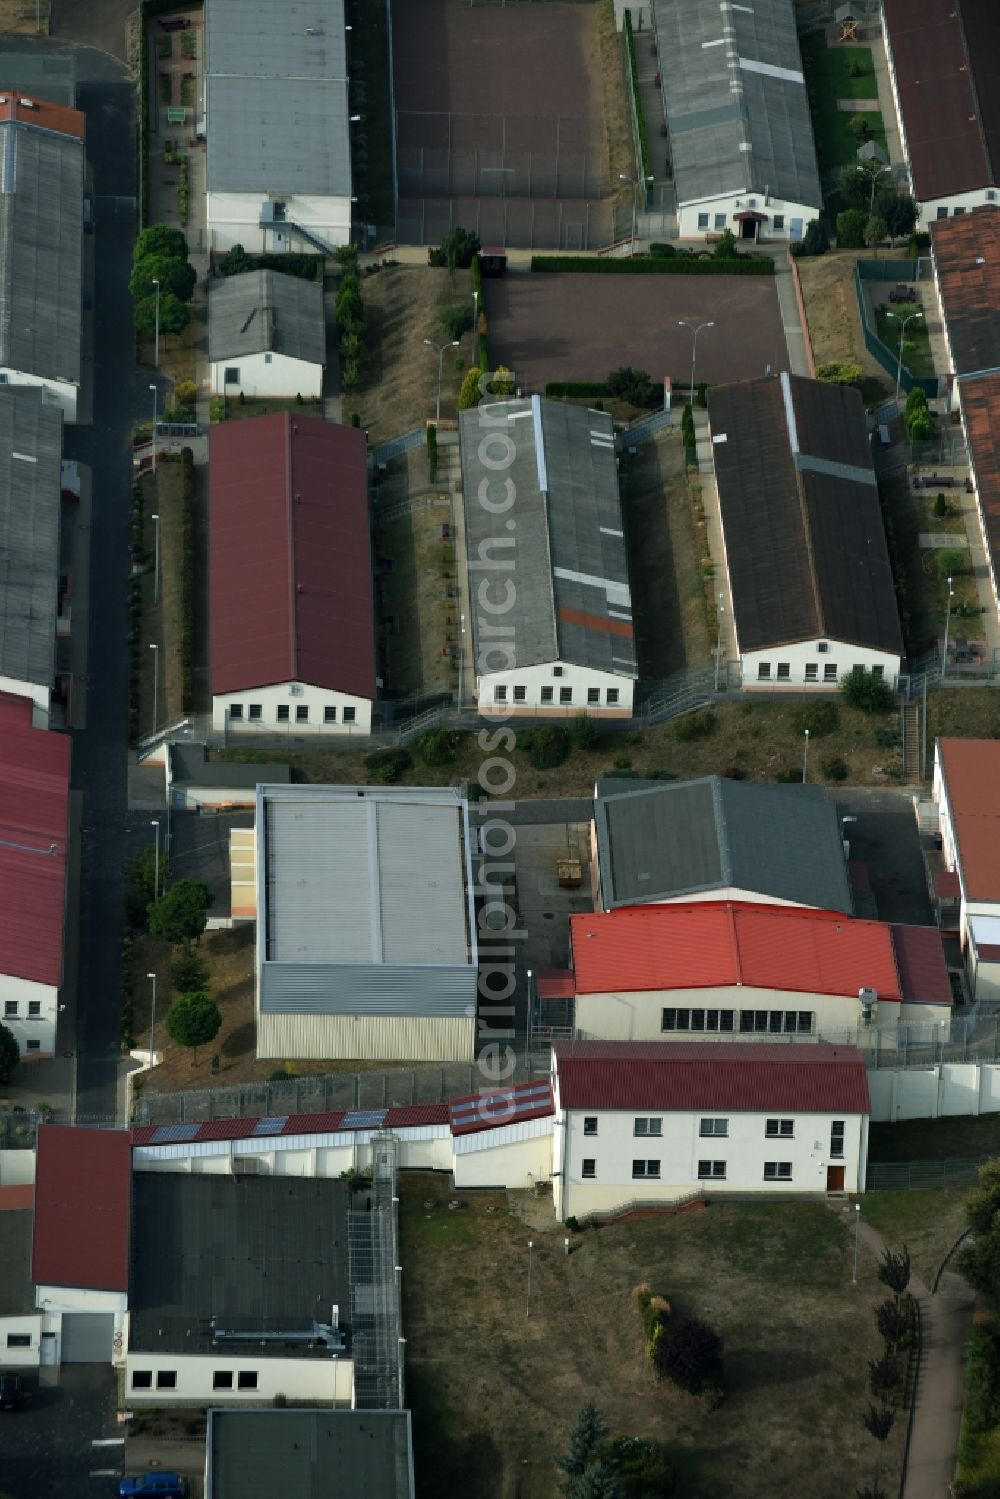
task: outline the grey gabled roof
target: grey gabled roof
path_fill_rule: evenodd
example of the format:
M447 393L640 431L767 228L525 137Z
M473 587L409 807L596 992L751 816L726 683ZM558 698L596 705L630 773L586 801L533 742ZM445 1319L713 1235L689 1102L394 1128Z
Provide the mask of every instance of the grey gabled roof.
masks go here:
M80 139L13 119L0 120L0 368L78 385L81 371L82 268L84 146Z
M460 414L460 432L467 555L475 577L490 580L490 598L502 599L507 578L514 579L516 602L502 622L514 632L511 643L515 666L526 667L560 661L632 678L637 675L628 572L611 416L605 413L534 396L527 399L493 402ZM480 610L471 611L475 656L480 657ZM515 498L508 508L504 497L511 492Z
M476 943L470 900L471 873L467 803L453 788L407 788L392 792L346 786L259 786L257 816L260 1009L266 1013L403 1016L467 1016L476 992Z
M752 5L722 0L653 0L663 93L679 205L747 191L820 209L823 201L792 0L753 0Z
M744 783L714 776L686 782L668 783L651 790L629 791L598 796L595 811L602 905L605 909L733 888L807 906L851 912L852 906L837 811L821 788Z
M278 6L271 0L212 0L205 8L206 66L207 181L208 191L346 197L351 195L351 167L343 0L289 0Z
M60 539L60 481L63 418L60 406L39 388L0 386L0 677L51 687L54 683Z
M215 279L209 290L209 358L212 363L268 351L323 367L326 359L326 334L322 284L268 269Z
M211 1484L205 1499L271 1499L282 1493L300 1499L413 1499L413 1471L409 1415L408 1411L304 1409L270 1410L217 1410L209 1410L207 1444Z

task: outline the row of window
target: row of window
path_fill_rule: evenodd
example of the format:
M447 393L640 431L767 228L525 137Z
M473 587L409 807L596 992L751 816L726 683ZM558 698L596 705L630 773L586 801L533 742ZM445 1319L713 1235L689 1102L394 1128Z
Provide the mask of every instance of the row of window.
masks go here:
M4 1005L4 1018L16 1018L20 1015L19 1002L15 1000L5 1000ZM30 999L27 1003L27 1018L36 1018L41 1016L41 1001Z
M795 1010L741 1010L739 1014L739 1033L744 1034L764 1033L771 1034L811 1034L814 1028L815 1013ZM736 1011L729 1009L712 1009L664 1007L661 1014L661 1031L733 1032L736 1027Z
M661 1176L661 1163L659 1159L632 1159L632 1180L659 1180ZM727 1164L725 1160L712 1160L702 1159L697 1162L697 1180L725 1180L727 1175ZM763 1165L763 1180L792 1180L792 1162L766 1161ZM584 1158L582 1162L581 1177L586 1180L596 1180L596 1158Z
M250 702L247 706L246 720L253 722L263 721L263 705ZM306 704L298 704L295 708L295 723L306 723L310 721L310 707ZM280 723L290 721L290 704L280 704L276 706L275 720ZM231 704L228 711L230 720L244 721L244 704ZM323 710L323 723L330 724L337 722L337 706L325 706ZM341 722L352 723L356 721L356 708L352 706L343 706Z
M213 1390L256 1390L258 1386L258 1372L251 1370L214 1370L213 1375ZM158 1370L155 1374L155 1389L175 1390L177 1386L177 1372L172 1370ZM133 1370L132 1375L132 1390L152 1389L154 1377L153 1370ZM234 1386L234 1374L236 1382Z
M637 1138L662 1138L663 1117L638 1116L633 1119L633 1136ZM729 1117L702 1117L699 1122L699 1136L703 1138L729 1138ZM765 1123L765 1138L794 1138L794 1118L766 1118ZM843 1157L845 1121L832 1121L830 1151L832 1157ZM583 1116L583 1134L587 1137L596 1137L598 1133L598 1116Z
M936 213L937 220L947 219L949 215L949 210L948 206L938 206ZM988 189L985 194L986 200L990 202L997 202L997 192L993 189ZM961 216L967 211L965 207L961 206L957 206L951 211L954 216Z
M836 663L823 663L823 679L824 683L836 683L839 679L839 670ZM776 680L791 680L791 665L786 662L777 662L775 672ZM804 678L805 682L815 682L819 680L818 663L805 663ZM758 662L758 680L763 681L772 679L772 664L768 662ZM884 678L884 665L873 665L870 673L877 678Z
M494 686L494 703L499 704L508 703L508 686L504 684ZM574 699L572 687L562 686L559 690L559 705L572 705ZM512 689L514 703L525 703L527 699L527 688L522 685L514 685ZM618 705L621 691L617 688L608 688L605 692L605 701L608 706ZM587 705L599 706L601 702L601 692L599 688L587 688ZM550 686L542 686L540 690L540 701L544 704L554 702L554 689Z
M698 229L708 230L710 226L710 217L714 217L713 227L716 232L724 231L728 226L728 215L723 212L717 212L712 216L707 212L699 212L698 217ZM784 230L785 224L785 215L776 213L772 218L772 226L774 231L779 232ZM754 200L750 200L752 207Z

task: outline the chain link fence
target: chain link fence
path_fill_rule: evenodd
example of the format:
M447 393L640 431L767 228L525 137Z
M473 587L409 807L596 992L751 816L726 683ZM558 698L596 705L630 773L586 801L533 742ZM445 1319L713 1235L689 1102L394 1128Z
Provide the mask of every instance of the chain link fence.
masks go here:
M942 1190L947 1188L970 1187L977 1185L979 1169L990 1157L981 1156L977 1158L962 1159L948 1158L940 1160L900 1162L869 1162L866 1169L866 1191Z
M391 1133L380 1133L372 1141L372 1177L370 1187L362 1187L353 1194L356 1204L348 1211L348 1252L351 1305L351 1336L356 1402L360 1409L402 1409L404 1404L403 1349L398 1268L397 1169L397 1143Z

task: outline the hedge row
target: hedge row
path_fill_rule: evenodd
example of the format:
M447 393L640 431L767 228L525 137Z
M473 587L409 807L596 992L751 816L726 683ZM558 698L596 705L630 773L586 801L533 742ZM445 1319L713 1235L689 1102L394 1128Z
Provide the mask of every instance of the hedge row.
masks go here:
M535 255L531 261L531 272L556 272L612 274L741 275L774 275L775 263L769 256L756 259L745 258L705 259L683 256L669 258L653 257L596 257Z

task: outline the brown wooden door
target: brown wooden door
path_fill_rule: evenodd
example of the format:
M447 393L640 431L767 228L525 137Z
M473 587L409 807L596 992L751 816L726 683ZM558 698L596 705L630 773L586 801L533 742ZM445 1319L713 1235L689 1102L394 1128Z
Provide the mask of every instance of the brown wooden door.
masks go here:
M845 1170L844 1166L831 1166L827 1167L827 1181L826 1188L828 1192L835 1191L843 1191L845 1178Z

